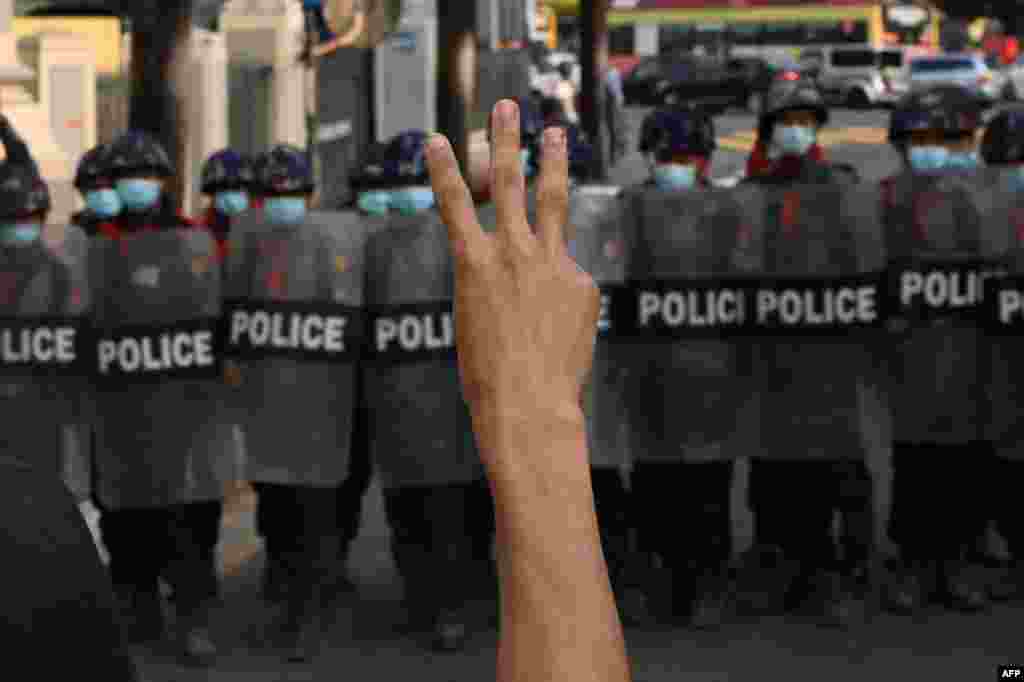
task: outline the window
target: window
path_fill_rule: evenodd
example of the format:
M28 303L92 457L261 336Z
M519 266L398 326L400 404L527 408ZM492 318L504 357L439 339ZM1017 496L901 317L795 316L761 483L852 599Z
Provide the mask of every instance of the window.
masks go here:
M744 23L738 23L732 25L730 29L730 37L732 44L737 46L744 45L748 46L755 45L759 43L761 25Z
M945 71L960 70L975 70L975 65L973 61L966 59L919 59L912 62L911 68L914 73L940 73Z
M794 23L772 23L763 25L762 44L767 46L794 45L800 45L805 43L806 29L803 25Z
M833 66L841 68L856 68L871 67L875 66L879 59L877 53L872 50L836 50L832 55L832 62Z
M815 22L806 24L806 32L805 43L815 45L831 45L857 43L868 43L868 27L867 22L846 20L837 22Z
M692 47L694 39L693 30L693 26L686 24L662 24L659 28L658 48L660 54L664 54L680 50L689 51Z
M659 72L659 60L656 58L648 58L641 61L634 69L631 74L631 78L638 80L648 80L656 77Z
M884 51L880 53L880 66L884 68L901 68L904 64L904 56L901 51L891 50L889 51Z
M609 54L614 55L626 55L631 56L635 54L635 25L623 25L610 28L608 34Z

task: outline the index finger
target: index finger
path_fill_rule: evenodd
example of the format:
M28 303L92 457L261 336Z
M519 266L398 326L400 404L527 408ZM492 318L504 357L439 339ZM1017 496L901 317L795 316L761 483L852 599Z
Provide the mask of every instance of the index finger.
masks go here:
M431 182L439 212L447 228L454 255L459 261L474 260L482 257L485 246L485 236L478 222L472 196L462 176L454 153L448 141L443 135L435 134L430 137L426 144L426 159Z

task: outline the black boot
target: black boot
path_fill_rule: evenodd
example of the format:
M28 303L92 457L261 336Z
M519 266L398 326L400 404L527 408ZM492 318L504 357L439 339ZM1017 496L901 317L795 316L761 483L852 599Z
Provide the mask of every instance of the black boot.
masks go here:
M132 586L115 586L115 592L125 643L130 646L147 645L160 641L165 637L166 623L159 588L143 589Z
M179 621L179 633L181 650L188 664L204 667L211 667L216 661L218 652L210 631L210 623L213 610L213 600L207 599L200 604L181 611Z

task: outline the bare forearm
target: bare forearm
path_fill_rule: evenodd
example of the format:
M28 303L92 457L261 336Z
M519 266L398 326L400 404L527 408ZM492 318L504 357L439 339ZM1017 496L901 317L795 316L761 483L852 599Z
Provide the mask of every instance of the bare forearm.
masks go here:
M621 626L600 544L588 464L582 414L579 419L487 420L478 429L482 447L496 455L487 459L504 463L489 470L496 505L499 573L501 578L502 631L498 657L497 682L545 680L603 682L623 682L630 678ZM541 470L514 470L522 452L530 452L532 460L552 463Z

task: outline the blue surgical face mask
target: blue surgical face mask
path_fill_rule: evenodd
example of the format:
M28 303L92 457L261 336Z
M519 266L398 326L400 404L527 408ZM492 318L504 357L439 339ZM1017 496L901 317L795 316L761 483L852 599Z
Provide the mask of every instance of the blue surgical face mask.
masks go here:
M121 199L117 191L111 188L91 190L84 195L87 210L99 218L111 218L116 216L121 212L122 206Z
M400 213L404 215L414 215L427 211L434 207L435 203L435 198L432 189L425 187L412 187L396 191L393 195L393 207Z
M1017 165L1008 173L1007 178L1011 191L1024 193L1024 165Z
M913 170L920 173L934 173L943 170L946 166L949 156L949 152L947 148L939 145L924 145L911 147L908 151L908 162Z
M307 210L305 197L286 197L271 197L266 199L264 203L265 218L271 223L278 225L298 225L305 219Z
M218 192L215 197L214 204L216 210L223 215L231 217L239 215L249 208L249 198L247 192L240 190Z
M528 149L522 149L520 153L521 157L522 170L524 177L530 178L533 174L532 157L532 151Z
M784 126L780 125L775 127L773 134L773 143L779 151L786 155L804 156L815 143L816 137L815 129L805 126Z
M384 191L375 191L360 194L357 201L358 208L367 215L376 216L383 216L387 214L392 205L392 193Z
M967 170L976 169L981 166L981 160L977 152L950 152L947 158L946 167L952 170Z
M660 164L654 168L653 175L656 186L662 189L671 190L685 190L693 188L696 184L697 176L696 166L689 164Z
M145 179L130 178L121 180L116 183L116 188L124 209L130 211L140 211L149 209L156 205L160 199L161 193L161 187L159 182Z
M38 240L41 234L42 226L36 222L14 222L0 224L0 243L6 246L22 246L34 243Z

